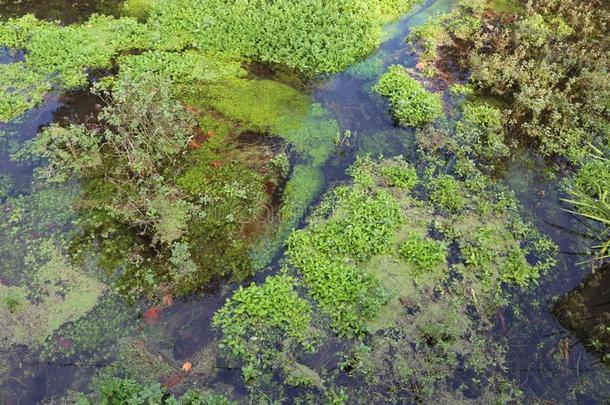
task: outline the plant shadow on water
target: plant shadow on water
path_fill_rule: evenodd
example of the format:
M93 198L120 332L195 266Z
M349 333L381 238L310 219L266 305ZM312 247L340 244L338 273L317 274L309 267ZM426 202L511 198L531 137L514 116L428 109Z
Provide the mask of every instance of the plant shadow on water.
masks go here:
M580 242L575 230L579 223L559 206L560 180L546 177L546 163L532 158L524 152L495 174L515 191L527 214L542 232L548 235L560 246L561 254L558 266L540 281L540 285L533 293L517 294L514 305L521 308L520 318L506 317L500 312L495 330L499 337L507 337L511 347L507 355L509 372L523 388L544 398L550 386L558 387L588 375L606 372L596 360L553 316L552 308L558 297L567 293L579 284L588 270L577 265ZM414 155L414 130L397 128L389 112L388 103L370 94L369 90L387 66L398 63L413 68L418 60L407 51L404 40L412 26L420 24L435 13L445 10L451 2L430 0L419 10L387 29L392 36L373 54L345 72L307 84L307 89L320 104L328 110L337 121L342 131L349 131L343 143L339 143L339 153L327 161L323 168L325 190L348 180L346 169L352 165L358 155L367 153L389 157L403 155L408 159ZM142 334L157 338L154 351L168 357L169 364L178 365L203 353L212 357L212 367L218 369L216 375L208 379L209 383L232 386L235 396L245 396L247 392L242 382L241 370L223 362L213 351L217 338L210 326L213 316L239 284L218 281L213 283L198 295L177 301L162 312L158 322L153 325L137 325ZM5 132L15 134L8 143L6 136L1 139L0 172L12 176L15 186L10 195L27 194L33 167L12 162L8 156L15 146L35 136L40 127L59 120L77 121L84 120L95 110L96 101L83 92L60 97L50 96L44 104L30 111L17 123L4 128ZM73 380L82 379L81 389L86 387L85 381L98 369L108 364L110 360L70 362L64 360L38 364L24 364L12 371L8 383L15 403L34 403L54 395L61 395L67 387L74 388ZM337 366L333 355L340 347L339 343L329 342L305 365L312 367L323 362L329 369ZM279 271L283 252L279 252L266 270L255 275L252 281L261 282L269 275ZM570 355L568 361L556 362L549 353L559 353L558 347L565 338L569 339ZM23 347L12 359L30 359L28 350ZM266 75L262 67L256 74ZM0 63L6 59L0 51ZM342 383L350 384L348 376ZM299 229L305 225L301 219Z

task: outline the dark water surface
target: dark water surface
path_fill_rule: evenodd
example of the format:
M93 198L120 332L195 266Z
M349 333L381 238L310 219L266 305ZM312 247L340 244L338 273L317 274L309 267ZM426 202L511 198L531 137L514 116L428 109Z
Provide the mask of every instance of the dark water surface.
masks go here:
M508 372L528 394L543 400L565 401L566 393L579 382L587 383L577 397L581 403L599 403L591 398L604 398L598 392L609 389L596 382L599 377L606 376L608 371L573 335L559 324L553 314L553 306L558 299L577 286L590 270L578 264L587 241L580 238L578 221L560 209L560 179L547 176L548 163L523 151L516 151L515 156L497 176L514 191L524 206L524 214L559 245L561 251L558 265L540 280L540 286L534 292L517 292L514 305L520 307L521 317L510 315L511 311L498 314L496 333L509 341ZM343 130L349 130L354 135L325 166L326 189L346 180L345 169L362 153L412 156L413 130L396 128L384 101L371 96L367 91L377 78L356 78L351 69L344 72L309 84L309 90L316 100L331 112ZM63 394L68 388L84 390L93 373L112 361L112 355L102 359L96 353L80 353L78 357L40 363L35 360L36 356L24 350L11 355L18 361L0 391L9 397L1 399L8 404L32 404ZM158 326L153 332L157 338L156 351L176 364L182 363L213 343L216 337L210 329L211 317L237 285L218 282L208 287L203 293L178 302L164 310ZM9 153L34 136L41 127L55 121L82 120L94 111L95 100L81 92L63 96L51 95L43 105L27 113L19 121L1 128L8 134L0 139L0 173L12 175L15 185L12 195L28 193L33 166L11 162ZM411 28L448 9L451 0L428 1L420 10L387 28L390 38L363 63L381 60L384 67L397 63L413 68L417 61L403 41ZM18 2L0 0L0 16L18 15L27 7L47 18L60 18L67 22L82 20L83 14L109 6L109 2L82 1ZM224 365L220 359L217 364L221 371L208 383L231 386L237 395L246 393L241 381L241 371ZM553 358L562 339L569 339L570 358L559 365ZM256 276L260 280L278 270L281 253L267 271ZM318 353L319 361L331 362L333 345ZM48 10L62 10L55 3L69 4L66 14ZM0 51L0 63L8 63L12 59ZM99 348L112 354L114 347ZM0 281L4 270L0 263Z

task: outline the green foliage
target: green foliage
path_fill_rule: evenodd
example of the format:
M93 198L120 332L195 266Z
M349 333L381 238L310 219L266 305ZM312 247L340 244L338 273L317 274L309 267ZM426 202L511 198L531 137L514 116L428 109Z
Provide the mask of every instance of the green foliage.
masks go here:
M149 15L152 8L157 4L159 0L126 0L123 5L123 11L126 15L137 18L141 21L145 21Z
M32 142L31 141L13 155L13 159L22 160L32 159L45 161L46 166L37 171L47 179L54 182L65 182L75 175L80 176L85 174L89 171L99 169L102 165L101 146L103 137L95 131L90 131L82 125L70 125L67 129L54 124L43 129Z
M585 157L588 143L603 144L608 142L610 112L608 108L609 90L608 55L603 34L606 30L607 12L592 1L580 2L576 1L562 2L555 0L545 0L530 4L522 11L523 15L512 23L500 24L498 33L485 31L484 24L495 24L495 20L465 11L455 18L479 20L479 28L475 31L477 39L471 49L467 64L472 68L471 82L482 92L500 97L508 102L508 131L524 136L545 154L562 156L576 162ZM489 49L487 39L493 35L497 39ZM575 49L573 53L566 54L565 49Z
M416 232L410 232L402 244L399 251L401 256L408 262L414 265L417 273L431 271L440 265L446 263L446 246L441 242L427 238Z
M508 149L504 143L504 130L502 116L502 112L498 109L492 106L485 104L467 104L464 106L463 117L456 125L456 130L455 137L462 150L466 152L468 156L475 158L483 162L489 162L499 159L508 155Z
M106 86L108 81L112 83L128 80L134 82L138 82L151 75L156 75L169 78L174 85L185 85L192 86L197 83L204 82L216 82L244 76L246 72L242 67L239 60L217 55L207 54L201 51L191 50L186 50L182 52L175 52L155 50L151 50L140 54L122 56L118 58L119 72L118 76L110 76L102 79Z
M320 210L325 211L333 208L332 214L329 218L311 223L307 230L295 232L288 241L288 257L292 265L300 271L312 296L332 319L332 325L340 335L349 337L362 334L366 329L365 323L376 315L385 301L385 295L376 279L349 262L362 262L388 249L393 233L403 220L398 204L390 194L382 190L378 191L370 190L367 181L362 178L358 179L358 173L364 173L371 160L361 158L352 170L357 184L353 187L338 187L326 199L328 206L322 205Z
M100 405L117 405L122 404L145 405L159 405L163 404L172 405L232 405L236 403L221 395L209 394L201 393L191 389L187 391L180 397L168 396L159 383L151 384L142 384L135 380L114 377L103 379L97 383L97 388L99 395L99 399L93 403ZM90 404L89 400L84 400L82 404Z
M145 47L148 43L146 28L133 19L127 18L117 19L105 16L93 16L83 25L62 26L58 23L41 22L29 15L16 19L10 19L0 25L0 44L15 48L23 48L26 52L25 61L2 66L2 78L0 82L0 99L5 100L0 106L0 120L7 121L19 115L25 110L34 106L42 101L44 94L52 88L66 90L84 87L88 81L88 74L90 70L111 68L114 57L122 51Z
M309 73L332 72L340 71L356 59L367 54L381 41L381 22L387 19L388 15L395 15L406 10L412 3L411 1L358 1L335 0L327 1L315 0L306 2L291 0L285 0L270 2L255 0L228 3L220 0L188 0L160 1L153 11L149 21L163 46L169 49L179 49L189 45L203 50L241 55L265 62L280 63Z
M452 177L447 175L446 175L433 178L430 184L431 191L430 198L431 202L440 209L455 213L462 209L464 207L465 203L462 190L463 185Z
M400 125L404 126L421 127L433 121L442 115L443 111L440 97L427 91L417 80L411 78L405 69L398 65L392 65L388 70L380 79L378 83L375 85L374 90L381 95L389 98L393 115Z
M43 101L45 95L52 87L51 83L46 79L44 75L33 72L28 69L24 62L8 64L0 64L0 122L6 122L20 115L25 111L37 105Z
M442 18L439 17L430 19L425 23L417 26L412 29L407 39L407 42L412 45L416 44L421 47L420 63L432 64L436 62L438 56L437 51L439 47L447 42L450 38L442 23Z
M593 247L598 250L596 259L602 261L610 258L610 159L598 156L593 156L593 159L583 165L574 177L574 183L570 193L571 195L569 199L563 200L573 205L575 211L570 212L588 219L599 225L599 231L594 235L594 239L599 241L601 244Z
M595 158L595 157L581 166L575 176L574 181L574 189L594 198L598 198L606 191L610 190L610 159L606 158Z
M313 351L315 334L311 328L311 308L305 300L299 297L294 288L295 280L287 276L268 277L262 285L253 284L244 289L240 288L214 316L212 325L222 331L223 337L220 347L225 347L230 355L242 361L242 368L245 380L254 379L264 370L268 368L277 357L281 344L291 344L294 350L299 347L307 351Z
M387 185L400 188L406 191L409 191L418 184L418 178L416 170L403 160L401 158L396 160L387 162L381 169L381 173L387 180Z

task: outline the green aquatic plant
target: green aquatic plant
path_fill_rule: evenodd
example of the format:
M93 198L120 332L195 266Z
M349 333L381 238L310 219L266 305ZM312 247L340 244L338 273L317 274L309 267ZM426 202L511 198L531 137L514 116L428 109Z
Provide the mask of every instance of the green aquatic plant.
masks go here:
M574 183L572 188L569 192L571 197L563 200L573 206L575 210L568 210L572 213L592 221L600 226L599 232L596 232L595 239L601 242L593 248L598 250L595 259L599 261L604 261L610 258L610 159L593 154L592 159L581 167L574 177Z
M469 84L481 95L492 96L505 104L507 132L526 141L547 156L560 156L576 162L586 156L588 143L600 146L608 143L609 114L608 109L608 55L603 34L606 30L607 12L593 1L569 1L546 0L530 4L511 6L494 1L460 2L450 14L438 18L433 24L441 27L443 42L429 44L426 38L420 36L418 41L425 48L450 47L459 57L458 61L471 70ZM567 59L564 49L579 49ZM495 8L499 7L498 12L484 12ZM513 14L508 22L506 13Z
M467 155L484 162L492 162L508 155L508 148L504 143L505 139L504 132L504 125L502 117L502 111L497 108L487 104L471 104L469 103L464 106L462 118L457 122L455 132L455 138L462 149Z
M434 205L443 210L446 210L450 212L457 212L462 209L465 205L462 188L463 188L462 184L451 176L446 175L444 176L440 176L432 179L430 186L431 190L430 199Z
M413 1L352 1L338 0L324 1L316 0L305 2L290 0L276 1L272 3L255 0L228 3L218 0L188 0L170 1L164 0L153 8L149 22L161 42L161 46L168 49L180 49L190 45L203 50L236 54L262 61L287 65L308 73L337 72L369 52L381 41L381 23L406 11L412 6ZM335 16L332 20L327 19L329 15ZM306 43L300 40L308 37Z
M58 23L42 22L29 15L16 19L11 19L0 24L0 44L13 48L26 50L25 61L2 65L2 78L0 82L0 93L3 101L0 105L0 121L7 121L16 117L26 110L40 103L47 92L52 89L69 90L87 86L90 70L111 68L113 59L121 52L130 49L145 48L148 44L146 27L129 18L116 19L108 16L92 16L85 24L79 25L62 26Z
M436 241L425 237L418 233L410 232L400 247L399 252L402 258L415 266L416 272L420 273L433 270L440 265L446 263L446 247L442 242Z
M180 405L233 405L237 403L230 400L223 395L205 393L190 389L180 396L167 395L165 389L158 383L143 384L134 379L113 377L108 377L96 381L95 386L97 393L97 398L92 402L83 396L76 402L83 405L96 404L100 405L133 404L157 404Z
M389 98L393 115L399 124L403 126L420 127L433 121L442 115L443 111L440 97L427 91L418 81L409 76L408 72L401 66L394 65L389 67L388 71L383 75L373 89L381 95Z
M240 360L243 364L242 368L245 380L256 379L265 369L269 368L278 356L282 344L287 344L295 350L299 348L306 351L314 351L315 334L311 326L311 309L308 303L298 295L295 289L295 279L281 275L267 278L261 285L253 284L246 288L240 288L214 316L212 324L222 332L221 347L226 349L229 355Z

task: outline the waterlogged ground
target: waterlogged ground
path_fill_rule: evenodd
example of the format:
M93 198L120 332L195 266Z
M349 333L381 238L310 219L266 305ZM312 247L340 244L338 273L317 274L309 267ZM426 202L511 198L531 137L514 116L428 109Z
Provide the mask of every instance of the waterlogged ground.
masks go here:
M248 393L242 381L242 370L219 356L218 337L211 327L212 317L240 285L226 280L214 281L200 293L152 307L146 302L131 304L109 290L94 276L100 259L93 251L84 253L85 260L75 263L58 253L57 246L76 246L83 220L73 206L82 190L76 182L57 186L32 182L32 169L37 163L14 163L8 156L50 122L85 121L96 110L95 99L76 93L64 95L49 95L41 106L30 111L17 121L3 127L0 154L2 216L0 258L0 287L42 280L48 290L40 292L39 299L28 303L28 316L0 319L0 329L23 328L17 333L22 343L0 353L0 398L7 404L33 404L70 396L72 392L86 392L91 378L101 371L111 372L116 360L131 362L132 370L155 377L169 389L179 391L189 387L206 388L225 393L236 400L247 401ZM571 216L560 209L560 179L551 175L546 162L525 151L513 150L511 159L494 174L515 193L523 207L523 215L560 247L557 265L541 277L538 288L527 292L515 291L511 302L494 316L493 338L508 340L507 374L531 400L564 402L569 397L581 403L599 403L610 397L608 369L559 323L553 312L557 302L580 283L591 269L578 265L587 242L579 236L583 227ZM336 121L340 133L350 132L352 136L340 142L330 156L313 165L293 168L293 177L300 171L313 175L305 178L319 183L308 200L310 209L318 203L324 191L349 180L346 170L362 155L405 156L406 160L415 159L414 131L396 127L385 102L371 95L370 88L392 63L414 68L417 61L403 41L411 28L448 9L451 1L430 1L397 23L386 27L387 40L365 60L336 75L317 79L305 84L304 89L330 113L330 119ZM259 283L278 271L284 255L283 249L253 249L252 256L256 264L268 264L252 278ZM321 348L310 365L324 365L330 375L340 367L333 353L341 348L341 343L330 342ZM280 230L260 246L281 246L288 231ZM252 72L259 77L278 78L283 72L259 67ZM190 362L193 368L186 377L181 371L184 362ZM358 383L346 376L336 380L347 386ZM304 227L303 213L291 223ZM1 15L6 8L17 13L20 8L2 4ZM63 288L70 292L75 284L79 287L74 295L62 294ZM13 288L10 293L19 301L21 292ZM286 403L299 392L286 392ZM7 63L11 58L1 53L0 63ZM71 13L66 22L80 20ZM58 10L50 6L52 19Z

